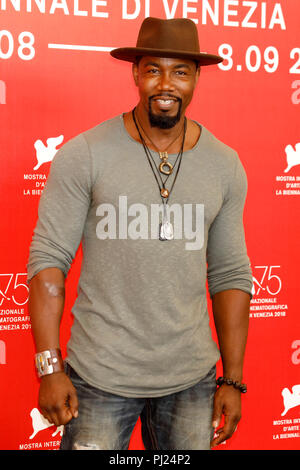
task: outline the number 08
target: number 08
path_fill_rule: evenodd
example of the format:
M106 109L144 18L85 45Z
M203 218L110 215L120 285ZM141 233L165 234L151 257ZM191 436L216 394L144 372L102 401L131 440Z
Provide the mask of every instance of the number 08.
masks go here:
M31 60L35 55L35 50L33 46L34 42L34 35L30 32L23 31L19 34L18 39L19 46L17 51L19 57L23 60ZM3 30L0 33L0 59L8 59L12 57L14 50L14 39L12 34L9 31ZM6 38L7 46L6 50L4 50L3 39Z

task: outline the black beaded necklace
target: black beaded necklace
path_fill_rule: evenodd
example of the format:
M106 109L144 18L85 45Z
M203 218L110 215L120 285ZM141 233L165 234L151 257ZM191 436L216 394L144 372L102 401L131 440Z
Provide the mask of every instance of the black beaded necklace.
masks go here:
M182 144L173 166L173 170L175 168L178 160L178 164L173 182L169 191L165 186L165 184L169 176L166 177L165 181L163 181L160 173L157 168L151 152L147 146L137 123L135 115L135 107L132 112L133 120L139 135L142 144L151 169L158 185L164 208L163 222L159 224L159 240L170 240L174 237L172 224L169 221L167 216L166 205L169 199L175 183L181 164L183 152L186 133L187 123L186 117L184 117L184 124ZM157 177L157 173L160 179L160 183Z

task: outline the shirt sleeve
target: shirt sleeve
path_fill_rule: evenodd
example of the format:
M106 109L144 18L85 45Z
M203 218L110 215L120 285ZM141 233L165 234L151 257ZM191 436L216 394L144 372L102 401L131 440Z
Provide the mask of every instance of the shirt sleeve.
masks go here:
M39 202L38 217L31 242L27 267L27 283L40 271L50 267L56 267L62 270L66 277L81 241L84 226L91 199L92 176L91 159L87 142L83 134L79 134L58 150L53 159L45 186Z
M239 289L249 293L252 299L252 273L246 247L243 219L243 213L247 190L247 180L246 173L239 158L235 153L236 157L233 175L230 179L221 209L210 226L208 235L207 256L207 277L209 294L211 298L217 292L229 289Z

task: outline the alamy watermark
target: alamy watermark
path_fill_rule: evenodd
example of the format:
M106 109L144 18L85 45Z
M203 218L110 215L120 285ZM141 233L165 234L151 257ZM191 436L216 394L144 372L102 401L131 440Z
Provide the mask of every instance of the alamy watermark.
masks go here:
M96 226L96 235L98 239L131 239L135 240L140 239L159 239L159 223L163 220L164 210L164 204L151 204L150 207L142 203L135 203L128 206L127 196L119 196L119 202L117 210L112 203L102 203L97 206L96 213L101 219ZM197 204L193 203L181 204L175 203L170 205L166 203L166 210L167 218L173 224L174 239L184 239L189 240L185 244L185 250L199 250L203 247L204 241L204 204Z

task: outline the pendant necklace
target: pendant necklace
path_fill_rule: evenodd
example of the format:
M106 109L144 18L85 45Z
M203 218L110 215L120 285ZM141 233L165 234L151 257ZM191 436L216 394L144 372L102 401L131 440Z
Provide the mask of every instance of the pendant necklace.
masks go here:
M167 151L171 146L181 135L184 129L184 125L180 132L170 143L164 151L159 151L159 150L155 144L151 139L144 129L137 115L136 114L136 119L140 127L145 135L154 147L159 155L159 156L162 161L159 166L159 168L160 172L166 175L170 175L172 172L174 167L168 160L168 153Z
M166 240L171 240L174 238L174 234L173 227L168 217L166 206L175 183L178 174L182 159L184 145L186 132L187 123L186 116L184 120L183 136L181 148L177 156L174 164L171 169L170 173L165 173L168 177L163 181L160 173L164 173L164 172L158 170L154 160L152 154L147 146L145 141L141 133L135 117L135 107L132 112L133 120L139 135L142 144L151 169L154 175L160 191L160 195L162 199L163 205L163 219L159 226L159 239L163 241ZM174 179L169 191L165 186L165 183L175 167L178 160L178 164ZM160 166L166 163L163 161ZM156 172L160 178L157 178ZM156 147L150 139L149 139L154 146ZM179 136L172 142L173 143Z

